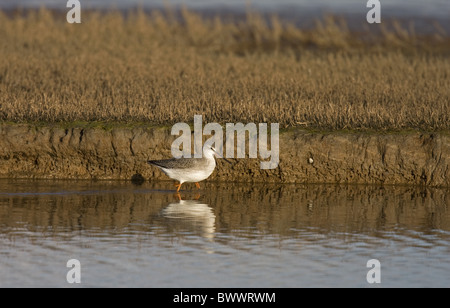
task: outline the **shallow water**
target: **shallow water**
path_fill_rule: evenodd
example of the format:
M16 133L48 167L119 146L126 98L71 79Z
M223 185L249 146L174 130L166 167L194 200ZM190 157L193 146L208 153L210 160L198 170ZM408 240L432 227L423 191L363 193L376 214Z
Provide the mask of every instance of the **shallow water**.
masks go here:
M0 287L285 287L450 287L450 215L448 190L404 187L312 185L263 185L233 184L205 182L199 192L194 186L185 185L180 202L173 192L171 182L149 183L138 185L125 182L52 181L0 180ZM81 262L81 284L69 284L66 279L68 260L75 258ZM366 277L369 270L366 266L368 259L378 259L381 264L381 284L368 284Z

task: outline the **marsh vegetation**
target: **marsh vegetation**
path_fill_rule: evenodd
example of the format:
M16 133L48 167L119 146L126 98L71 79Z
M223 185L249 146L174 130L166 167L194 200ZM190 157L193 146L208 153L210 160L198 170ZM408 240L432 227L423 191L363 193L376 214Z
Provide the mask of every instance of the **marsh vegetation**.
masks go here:
M394 130L399 129L446 130L450 128L450 37L437 27L435 35L420 36L394 22L389 27L382 23L375 32L364 30L358 32L350 31L343 20L329 16L318 22L314 28L304 29L275 17L249 12L244 20L236 21L212 16L205 18L194 12L182 10L177 18L169 12L83 12L83 24L68 24L63 15L42 9L10 15L0 12L0 120L15 122L72 122L76 121L145 122L154 125L172 125L177 122L192 122L194 114L202 114L206 122L279 122L282 128L301 127L324 129L357 129Z

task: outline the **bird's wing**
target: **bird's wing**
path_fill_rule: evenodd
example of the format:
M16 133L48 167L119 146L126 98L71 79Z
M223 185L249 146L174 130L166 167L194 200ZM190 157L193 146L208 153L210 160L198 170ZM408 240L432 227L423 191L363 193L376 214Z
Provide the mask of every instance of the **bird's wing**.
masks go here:
M151 160L147 162L158 167L169 169L180 169L193 168L198 166L200 162L201 159L191 158L181 158L177 159L173 158L174 159L158 160Z

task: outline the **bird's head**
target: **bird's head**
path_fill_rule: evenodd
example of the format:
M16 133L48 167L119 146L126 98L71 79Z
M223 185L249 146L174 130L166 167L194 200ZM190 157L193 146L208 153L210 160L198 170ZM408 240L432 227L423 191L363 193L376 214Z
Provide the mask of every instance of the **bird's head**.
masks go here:
M225 158L219 153L218 152L215 148L210 145L205 145L203 151L203 155L206 157L212 157L216 156L225 160L227 163L232 164L230 161Z

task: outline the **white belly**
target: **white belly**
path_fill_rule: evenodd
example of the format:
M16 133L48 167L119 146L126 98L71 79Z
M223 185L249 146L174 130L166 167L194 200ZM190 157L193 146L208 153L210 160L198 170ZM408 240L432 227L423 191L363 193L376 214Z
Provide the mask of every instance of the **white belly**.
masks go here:
M192 170L193 169L171 169L161 168L163 172L171 178L180 182L180 183L189 182L199 182L204 180L211 175L215 168L215 163L211 163L213 164L208 164L205 168Z

